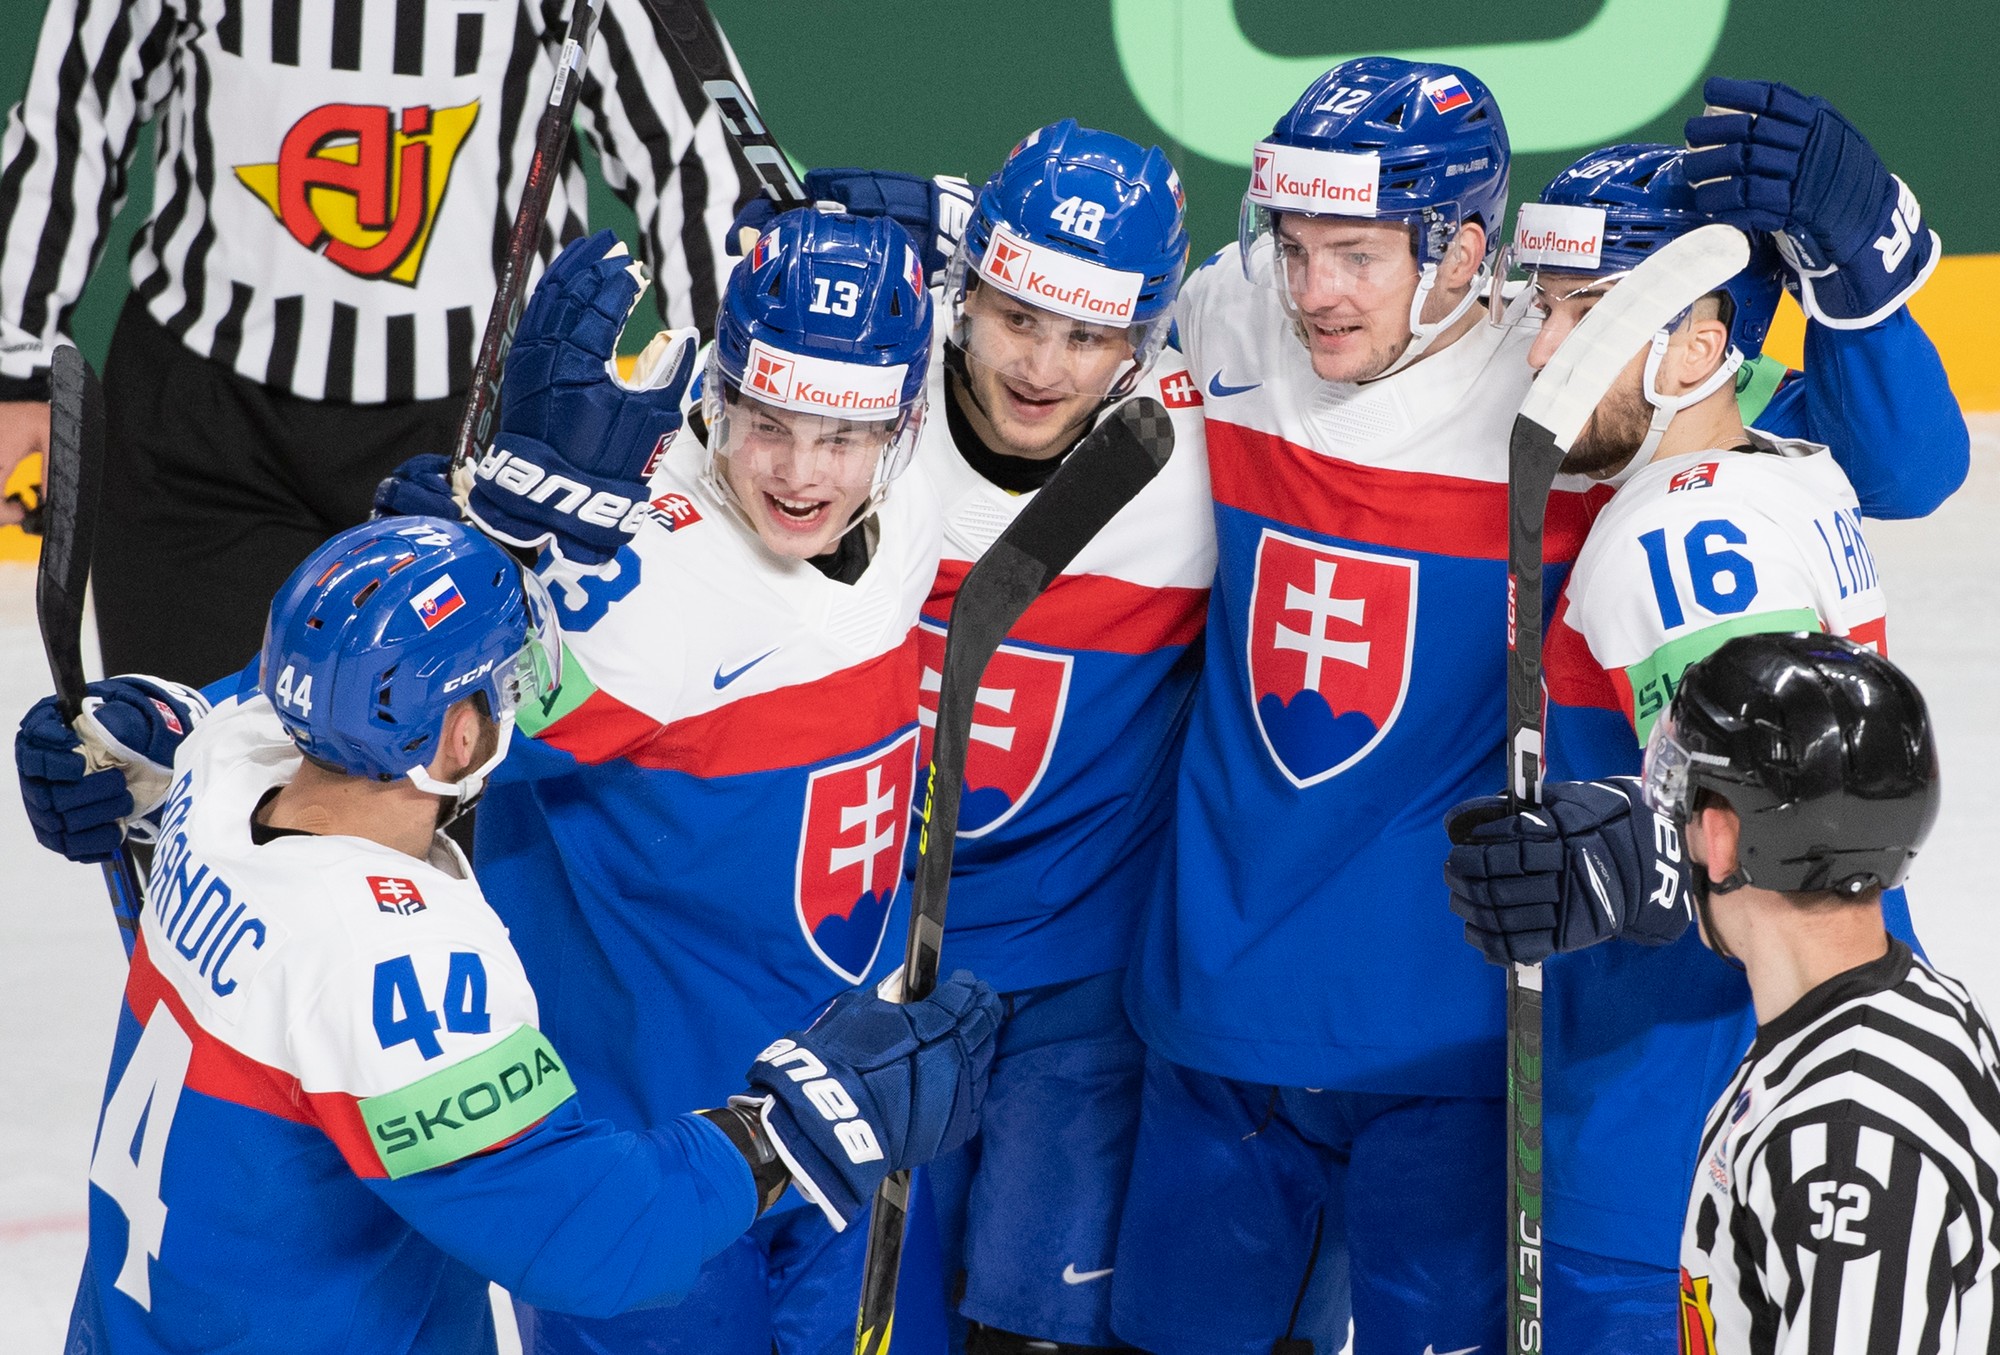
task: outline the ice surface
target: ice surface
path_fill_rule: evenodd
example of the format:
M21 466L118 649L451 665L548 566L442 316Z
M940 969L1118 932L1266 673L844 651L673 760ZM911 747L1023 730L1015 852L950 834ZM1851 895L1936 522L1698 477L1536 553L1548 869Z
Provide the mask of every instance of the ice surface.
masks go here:
M11 783L0 787L0 1036L4 1040L7 1094L0 1101L0 1348L25 1355L59 1352L83 1249L86 1168L124 966L98 870L66 863L35 845ZM1915 676L1931 702L1941 737L1947 789L1942 819L1911 880L1918 929L1935 964L1970 983L1990 1011L2000 1010L2000 914L1992 902L1993 865L1979 844L2000 818L2000 722L1983 692L2000 672L2000 469L2000 414L1974 417L1973 471L1968 485L1934 517L1917 523L1870 523L1869 532L1891 598L1890 653ZM21 713L50 688L32 608L33 573L25 566L0 565L0 734L9 739Z

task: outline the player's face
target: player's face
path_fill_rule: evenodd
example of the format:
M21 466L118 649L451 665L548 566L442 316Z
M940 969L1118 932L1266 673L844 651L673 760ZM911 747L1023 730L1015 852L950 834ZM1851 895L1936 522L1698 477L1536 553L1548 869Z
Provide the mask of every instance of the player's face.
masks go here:
M1067 449L1082 434L1104 397L1135 355L1129 330L1066 318L1011 297L988 283L970 286L963 303L965 328L961 338L970 398L959 405L979 435L998 453L1043 460Z
M1643 393L1645 353L1635 355L1606 393L1563 461L1563 472L1601 479L1617 473L1634 457L1649 429L1652 410ZM1528 362L1537 373L1544 369L1562 343L1608 291L1610 284L1589 275L1540 273L1531 282L1534 309L1541 318L1541 327L1529 351Z
M1300 336L1308 348L1316 375L1328 381L1357 382L1381 375L1403 352L1411 340L1410 309L1421 276L1406 226L1399 223L1281 214L1272 221L1276 248Z
M778 409L747 397L731 399L718 432L716 453L723 458L725 479L759 538L775 554L804 560L830 551L872 493L877 468L894 426L886 422L856 421Z

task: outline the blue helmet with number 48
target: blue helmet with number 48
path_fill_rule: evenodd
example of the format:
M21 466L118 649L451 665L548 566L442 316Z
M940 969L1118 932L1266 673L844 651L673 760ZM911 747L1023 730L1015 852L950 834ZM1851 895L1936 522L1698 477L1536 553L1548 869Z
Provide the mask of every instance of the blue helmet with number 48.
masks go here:
M507 750L518 707L553 694L560 679L560 636L551 602L539 579L472 527L440 518L405 516L370 521L335 535L294 571L273 600L261 657L260 686L296 746L313 762L348 774L387 781L407 776L423 789L469 803ZM498 746L487 761L446 784L429 775L444 717L454 703L477 696L499 728Z
M989 286L1052 317L1052 324L1083 324L1121 332L1133 356L1105 393L1114 397L1128 391L1164 347L1189 251L1182 184L1164 152L1066 119L1035 131L1018 144L979 193L946 279L946 297L952 308L951 342L965 354L971 341L964 313L968 292Z

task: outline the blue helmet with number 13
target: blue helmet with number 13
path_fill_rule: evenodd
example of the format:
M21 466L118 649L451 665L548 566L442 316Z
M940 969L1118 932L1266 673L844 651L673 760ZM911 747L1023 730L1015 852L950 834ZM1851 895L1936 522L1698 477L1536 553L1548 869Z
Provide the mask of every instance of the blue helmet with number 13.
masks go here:
M1115 374L1110 390L1090 393L1116 397L1129 391L1157 357L1166 340L1189 251L1182 183L1163 151L1066 119L1035 131L1018 144L979 193L946 280L946 297L952 308L951 342L964 354L969 340L964 304L968 291L988 285L1052 317L1051 325L1075 322L1123 332L1132 360Z
M517 708L554 694L560 675L560 635L549 598L538 578L472 527L440 518L405 516L369 521L332 537L292 573L272 602L261 658L260 685L294 743L313 762L344 773L384 781L407 777L424 790L470 804L508 748ZM477 696L499 728L498 746L487 761L447 783L430 776L443 720L454 703Z

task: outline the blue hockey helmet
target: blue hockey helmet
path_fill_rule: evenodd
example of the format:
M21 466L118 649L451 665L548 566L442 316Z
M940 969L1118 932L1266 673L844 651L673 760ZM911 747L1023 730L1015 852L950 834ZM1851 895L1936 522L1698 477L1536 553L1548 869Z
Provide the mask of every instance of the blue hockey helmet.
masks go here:
M951 341L964 352L971 340L963 306L969 289L987 285L1066 322L1080 322L1126 330L1134 358L1099 395L1123 395L1149 367L1165 344L1190 247L1184 223L1185 196L1179 177L1163 151L1065 119L1037 130L1019 142L979 192L945 286L952 309Z
M861 424L879 426L881 454L863 459L872 506L908 463L921 428L932 343L932 307L918 252L904 228L890 217L865 217L807 207L777 217L731 274L725 289L701 396L714 450L708 481L727 503L736 501L714 464L732 448L730 406L742 397L832 429Z
M332 537L295 570L273 599L261 657L260 685L295 744L312 761L349 774L388 781L407 776L425 790L469 803L508 747L517 708L554 693L560 676L560 635L550 600L538 578L470 526L440 518L408 516L369 521ZM501 731L497 749L487 762L450 784L429 776L443 720L452 705L469 696L481 696Z
M1386 57L1362 57L1339 64L1314 81L1252 152L1252 171L1239 222L1241 261L1247 277L1278 288L1293 308L1290 274L1274 266L1273 218L1287 214L1353 217L1405 223L1420 277L1411 308L1412 344L1395 366L1405 365L1468 310L1471 296L1443 320L1426 324L1420 317L1438 267L1462 226L1476 221L1486 232L1488 258L1498 248L1505 212L1510 160L1509 140L1497 102L1481 80L1459 67Z
M1685 171L1686 147L1634 143L1592 151L1555 176L1535 201L1521 205L1508 262L1519 267L1568 274L1621 276L1665 244L1712 221L1698 209ZM1784 265L1770 239L1753 237L1751 263L1723 288L1731 300L1730 341L1745 360L1759 356L1783 290Z

